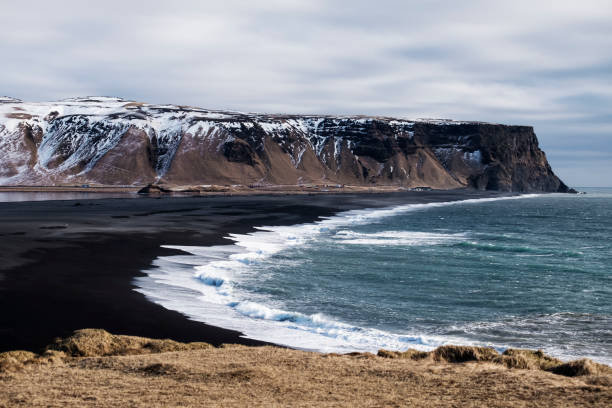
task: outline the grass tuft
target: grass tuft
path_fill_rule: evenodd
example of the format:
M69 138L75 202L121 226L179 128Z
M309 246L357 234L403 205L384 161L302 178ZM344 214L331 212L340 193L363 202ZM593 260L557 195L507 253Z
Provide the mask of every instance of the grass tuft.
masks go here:
M460 346L448 345L439 347L430 353L435 361L443 361L451 363L458 363L470 361L492 361L500 356L499 354L495 349L486 347Z
M212 348L213 346L207 343L198 342L190 343L180 343L173 340L165 339L161 340L144 338L135 336L113 335L101 329L84 329L75 331L73 335L64 339L56 339L54 343L47 347L47 351L61 351L72 357L87 357L121 355L130 355L147 354Z
M581 359L560 364L547 370L553 373L569 377L584 376L589 376L604 375L608 377L612 375L612 369L608 366L594 362L592 360L584 358L585 359Z
M409 349L403 352L393 351L381 349L377 354L379 357L397 359L401 359L420 360L429 357L430 353L413 349Z

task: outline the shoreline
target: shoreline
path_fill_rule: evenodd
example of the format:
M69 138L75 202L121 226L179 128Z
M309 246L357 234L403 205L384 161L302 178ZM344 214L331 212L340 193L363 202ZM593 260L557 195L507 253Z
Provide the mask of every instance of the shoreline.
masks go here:
M129 193L136 192L142 187L122 186L107 186L85 187L76 185L74 186L0 186L0 192L34 192L38 193L45 192L57 192L61 193L66 192L77 192L100 193L110 192L113 193L118 193L122 192Z
M33 194L40 193L44 194L87 193L93 199L97 195L103 198L108 197L112 194L118 194L115 198L160 197L194 197L217 196L250 196L273 195L323 195L346 194L380 194L410 192L439 191L477 191L484 194L491 193L491 191L477 190L468 187L448 190L434 190L428 187L407 187L400 185L353 185L317 183L309 183L296 185L276 185L272 184L254 185L174 185L154 184L134 186L93 185L85 184L81 185L27 186L0 186L0 193L18 193Z
M224 344L239 344L251 346L273 345L307 351L312 349L285 345L260 337L247 337L237 329L192 319L182 312L167 309L136 290L135 278L144 277L157 257L184 254L180 249L162 248L163 245L190 246L228 245L233 242L224 238L229 234L254 233L260 225L280 226L310 223L348 210L420 203L462 201L467 199L509 197L515 194L487 193L472 190L438 191L356 195L332 194L305 197L300 195L276 196L202 197L144 197L139 200L128 198L0 203L0 268L0 307L4 310L18 310L12 315L0 317L0 352L18 349L39 352L55 338L69 336L73 331L86 328L100 328L119 335L132 335L159 339L167 338L183 342L204 341L216 346ZM34 242L34 246L19 254L19 240ZM185 221L190 225L177 228L177 221Z
M37 352L56 337L65 337L74 331L86 327L99 327L115 333L157 338L171 338L181 341L205 341L215 345L234 343L249 345L262 345L267 343L241 337L241 333L192 321L180 313L168 310L148 300L134 289L133 278L140 276L156 257L180 252L166 249L160 245L213 245L229 243L223 237L230 233L249 233L260 225L292 225L310 222L345 210L402 204L500 196L500 193L461 190L457 191L411 192L384 194L265 195L226 197L144 197L138 200L124 198L46 202L0 203L0 223L4 227L0 237L0 292L0 308L16 312L0 318L0 352L18 348Z

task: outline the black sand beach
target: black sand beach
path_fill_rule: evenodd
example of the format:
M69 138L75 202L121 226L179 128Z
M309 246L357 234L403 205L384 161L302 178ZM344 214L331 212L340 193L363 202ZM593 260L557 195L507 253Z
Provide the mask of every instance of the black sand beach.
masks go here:
M147 300L145 296L133 290L133 279L149 266L157 256L174 252L160 245L212 245L229 243L223 237L230 233L246 233L261 225L290 225L308 222L345 210L413 203L469 199L500 194L463 190L452 191L408 192L381 194L361 194L234 196L135 198L24 202L0 202L0 340L0 351L22 349L38 352L55 338L68 336L75 330L85 328L101 328L116 334L125 334L156 338L171 338L182 342L203 341L213 344L234 343L254 345L263 343L240 337L240 333L191 321L179 313L170 311Z

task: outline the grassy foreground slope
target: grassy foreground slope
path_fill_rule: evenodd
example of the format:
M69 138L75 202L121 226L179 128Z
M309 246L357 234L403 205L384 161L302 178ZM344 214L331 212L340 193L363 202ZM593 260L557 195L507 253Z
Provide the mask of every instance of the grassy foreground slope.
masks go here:
M202 343L180 343L170 340L156 340L127 336L114 336L103 330L79 330L71 338L59 339L42 354L16 351L0 354L0 407L27 406L93 406L97 407L124 406L162 407L175 406L408 406L538 407L612 406L612 368L586 360L565 363L535 351L513 350L501 355L491 349L469 347L445 346L428 353L410 351L403 353L381 351L378 356L365 353L346 355L323 354L272 347L227 346L218 348Z

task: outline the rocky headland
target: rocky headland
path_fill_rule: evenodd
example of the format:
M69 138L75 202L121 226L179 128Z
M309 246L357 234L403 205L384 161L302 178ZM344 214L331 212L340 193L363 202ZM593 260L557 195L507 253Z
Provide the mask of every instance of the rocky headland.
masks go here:
M572 191L553 173L532 127L433 119L410 120L385 117L308 115L280 115L211 110L175 105L156 105L105 97L71 98L57 102L29 103L10 98L0 98L0 186L81 186L86 188L100 186L201 186L191 188L221 191L274 186L289 189L308 185L320 188L370 187L455 189L460 188L523 192L568 192Z

